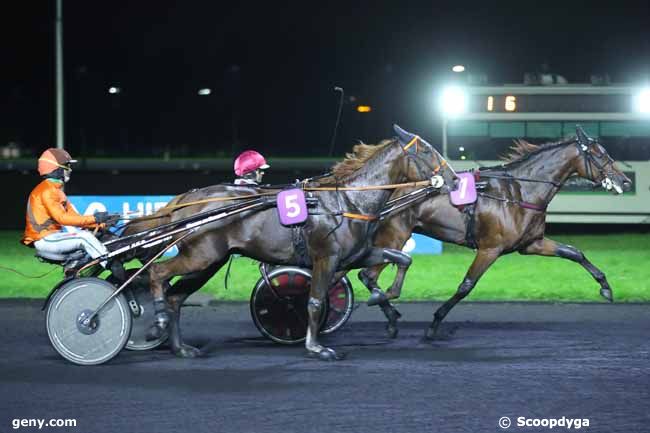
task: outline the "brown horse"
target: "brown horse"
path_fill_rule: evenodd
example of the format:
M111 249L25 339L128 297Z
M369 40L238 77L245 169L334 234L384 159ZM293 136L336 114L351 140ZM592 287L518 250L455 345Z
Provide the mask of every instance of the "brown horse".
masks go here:
M391 194L392 188L364 189L369 186L381 186L429 179L434 172L442 175L446 184L451 185L455 180L455 173L444 164L444 160L427 142L394 126L398 138L385 141L375 146L357 145L344 161L334 167L332 176L319 180L318 185L306 185L330 190L313 192L318 203L303 226L297 229L286 227L280 223L277 210L271 206L265 210L251 211L208 224L179 244L179 255L169 260L155 263L148 270L150 285L155 300L156 324L150 329L150 338L157 338L169 327L171 350L180 357L195 357L201 352L182 343L179 321L181 305L190 294L197 290L226 263L231 254L237 253L272 265L295 265L312 268L312 283L307 311L308 325L305 345L308 353L324 360L338 359L336 352L319 344L317 338L319 321L327 291L337 271L370 266L380 263L395 263L403 270L410 264L411 258L399 250L373 247L372 238L377 226L376 217ZM215 185L186 193L173 199L168 206L159 211L160 218L132 222L124 235L142 231L150 227L179 220L212 209L223 207L224 201L209 201L214 198L233 197L280 191L246 186ZM171 286L169 281L176 276L184 277ZM198 201L202 203L179 207L184 203L194 203Z
M505 165L481 169L475 176L487 181L484 192L479 192L476 205L467 207L464 211L451 204L448 194L437 195L383 221L375 237L375 245L379 247L401 249L413 231L444 241L476 249L476 255L456 293L435 312L433 320L426 333L426 338L433 338L441 322L453 307L470 293L486 270L501 256L515 251L524 254L559 257L571 260L583 266L599 284L601 295L609 301L613 300L612 291L603 272L593 265L579 249L559 243L545 237L546 209L551 200L569 177L576 175L590 180L618 194L631 188L631 181L617 168L605 149L578 127L577 138L538 146L521 141L514 147ZM393 337L397 334L396 324L399 314L387 301L400 296L401 287L393 287L384 294L378 287L377 280L385 264L360 271L359 277L372 293L368 303L372 305L379 304L387 318L389 335ZM401 195L406 191L396 191L395 195Z

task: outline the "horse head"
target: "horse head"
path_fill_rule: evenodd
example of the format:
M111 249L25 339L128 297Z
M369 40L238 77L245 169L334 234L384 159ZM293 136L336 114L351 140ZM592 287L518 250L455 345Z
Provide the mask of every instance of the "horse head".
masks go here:
M443 156L429 143L417 135L406 131L395 124L393 128L396 134L399 143L408 158L406 158L408 165L407 170L410 179L424 179L433 176L441 176L446 186L453 189L457 178L456 173ZM416 172L411 172L414 165ZM409 164L412 160L416 164Z
M610 156L604 147L596 140L588 136L581 126L576 126L576 144L581 156L581 162L576 168L578 175L601 185L607 190L617 194L620 194L631 189L632 182L627 176L616 167L615 162Z

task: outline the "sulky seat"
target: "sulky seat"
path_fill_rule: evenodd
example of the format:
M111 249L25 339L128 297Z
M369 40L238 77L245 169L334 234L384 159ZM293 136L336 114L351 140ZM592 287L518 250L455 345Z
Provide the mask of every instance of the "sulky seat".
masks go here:
M56 264L63 264L69 261L81 258L85 255L85 251L81 250L77 250L66 254L41 251L36 250L35 257L42 261L49 263Z

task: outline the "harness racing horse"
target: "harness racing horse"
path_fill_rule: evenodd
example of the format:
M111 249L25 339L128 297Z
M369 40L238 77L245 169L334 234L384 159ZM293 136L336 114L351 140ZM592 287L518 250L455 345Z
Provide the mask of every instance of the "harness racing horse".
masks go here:
M203 286L227 261L230 255L237 253L265 263L280 265L294 265L312 268L312 282L307 311L307 334L305 344L308 354L324 360L339 359L336 352L319 344L317 337L327 291L337 271L373 266L379 263L395 263L402 269L410 264L411 258L402 251L372 246L372 238L377 226L377 216L391 194L391 189L400 182L429 180L433 174L439 174L447 185L453 185L455 175L438 152L420 138L394 126L398 139L387 140L375 146L360 144L335 167L331 176L319 180L315 194L317 204L296 236L296 231L281 224L277 210L273 208L275 196L267 208L257 211L247 211L235 218L231 217L202 226L198 231L180 242L178 256L168 260L151 264L148 275L156 312L156 321L150 330L150 339L158 338L168 328L172 352L181 357L193 357L200 354L199 350L183 343L179 322L181 305L189 295ZM224 206L223 198L275 194L280 191L246 186L215 185L186 193L176 197L153 216L131 222L127 227L126 235ZM183 276L171 286L170 280L177 276ZM302 186L307 191L311 190L308 182Z
M440 324L452 308L470 293L486 270L501 256L515 251L525 255L538 255L564 258L578 263L585 268L600 285L600 294L611 302L613 298L612 291L604 273L591 263L580 250L572 246L559 243L545 237L546 208L566 180L575 175L592 181L617 194L630 189L631 181L617 168L605 149L578 127L576 138L555 143L535 145L521 141L513 147L505 165L480 169L474 176L487 180L486 191L478 193L477 202L463 211L451 204L448 194L439 194L381 222L374 241L377 247L400 249L414 232L441 240L475 249L476 255L456 293L435 312L433 320L426 332L426 338L434 338ZM400 297L401 288L395 285L384 294L378 287L377 280L385 265L381 264L361 271L359 277L372 293L368 305L380 305L388 320L387 331L392 338L397 334L396 320L401 316L388 300ZM394 195L401 195L406 191L396 191Z

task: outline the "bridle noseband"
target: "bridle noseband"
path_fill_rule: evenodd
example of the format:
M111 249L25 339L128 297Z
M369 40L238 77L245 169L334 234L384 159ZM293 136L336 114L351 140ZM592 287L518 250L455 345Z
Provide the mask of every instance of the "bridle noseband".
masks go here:
M592 163L598 170L598 176L594 182L599 184L603 182L614 174L613 166L615 162L607 152L601 153L594 155L592 151L597 143L597 141L590 138L585 139L578 137L576 144L578 150L584 159L586 177L591 180L593 179L592 170ZM604 163L601 162L603 158L606 159Z

